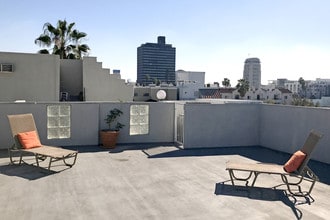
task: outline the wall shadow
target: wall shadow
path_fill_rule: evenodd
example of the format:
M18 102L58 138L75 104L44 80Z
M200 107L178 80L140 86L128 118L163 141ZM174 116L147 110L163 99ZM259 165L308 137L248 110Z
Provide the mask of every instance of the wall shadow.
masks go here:
M148 157L149 159L153 159L171 157L194 157L211 156L234 155L239 155L259 162L266 163L285 164L287 160L291 157L291 154L286 153L274 150L260 146L250 146L246 147L230 147L208 148L184 149L178 148L174 148L170 151L155 153L149 150L144 150L144 152ZM330 185L330 175L328 175L330 168L330 164L319 162L314 160L310 160L308 165L320 179L320 182Z

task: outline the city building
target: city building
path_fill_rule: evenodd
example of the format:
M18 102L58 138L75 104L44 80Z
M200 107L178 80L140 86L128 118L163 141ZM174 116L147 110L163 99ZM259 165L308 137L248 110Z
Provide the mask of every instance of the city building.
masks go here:
M233 88L228 88L210 87L199 88L200 98L203 99L233 99L233 92L237 89Z
M243 79L244 79L249 82L249 87L255 89L260 88L261 84L261 67L259 58L249 58L245 60L243 75Z
M146 43L137 48L137 83L141 85L145 85L161 83L170 83L175 84L175 75L176 53L176 48L170 44L166 44L164 36L158 36L158 43Z
M301 89L301 84L297 81L288 81L284 83L286 89L290 90L292 93L297 94L298 94Z
M176 70L176 85L178 89L179 95L179 100L193 100L199 98L199 89L204 87L205 81L205 72L187 71L182 70L178 70L177 72Z
M320 99L323 97L330 96L330 79L322 79L318 78L314 81L310 81L306 87L306 97L310 98L311 99Z
M9 101L24 100L28 102L49 101L132 101L133 93L133 85L128 84L122 79L118 73L110 74L110 69L103 68L101 63L97 61L96 57L85 57L81 60L60 59L58 55L0 52L0 65L6 68L1 68L0 75L0 101Z

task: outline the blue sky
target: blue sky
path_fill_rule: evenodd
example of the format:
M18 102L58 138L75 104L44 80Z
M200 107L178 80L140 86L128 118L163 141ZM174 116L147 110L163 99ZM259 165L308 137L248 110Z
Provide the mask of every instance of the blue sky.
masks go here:
M164 0L116 0L72 1L60 0L55 1L25 0L1 0L0 24L1 28L0 41L0 51L34 53L42 48L34 44L34 40L42 33L43 24L50 21L54 26L59 19L65 19L69 22L76 22L75 28L88 34L87 39L84 43L88 44L91 49L90 56L94 56L103 64L103 68L120 69L124 79L136 80L136 49L142 44L148 42L157 42L157 36L166 36L166 43L171 44L176 48L176 69L181 69L189 71L206 71L206 82L220 82L226 77L231 80L232 85L236 85L238 79L243 77L244 60L249 57L257 57L261 60L262 80L264 84L269 80L280 78L295 80L302 76L305 80L312 80L316 78L330 78L330 1L326 0Z

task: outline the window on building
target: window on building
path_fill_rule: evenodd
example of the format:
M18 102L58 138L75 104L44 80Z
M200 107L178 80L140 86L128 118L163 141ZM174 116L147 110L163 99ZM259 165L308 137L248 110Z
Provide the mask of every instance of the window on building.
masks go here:
M149 132L149 105L131 105L130 108L130 135L139 135L148 134Z
M70 138L71 136L71 131L70 133L71 127L71 116L70 118L71 112L71 106L69 105L50 105L48 106L47 107L47 138L50 139L57 139Z

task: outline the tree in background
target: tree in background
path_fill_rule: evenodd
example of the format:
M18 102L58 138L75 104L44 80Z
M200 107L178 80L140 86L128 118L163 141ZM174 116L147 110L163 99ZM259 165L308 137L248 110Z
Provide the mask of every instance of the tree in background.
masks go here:
M239 93L241 98L243 98L248 90L249 90L249 83L248 81L244 79L240 79L239 81L238 79L238 85L237 83L236 87Z
M82 55L87 55L90 49L87 44L81 44L81 41L88 35L85 33L72 28L74 28L75 23L68 24L66 20L59 20L56 27L49 23L45 23L43 29L44 33L40 35L36 40L35 38L35 44L38 44L40 46L46 46L52 49L44 49L37 51L42 54L50 54L50 50L52 54L56 54L60 56L60 59L82 59Z
M301 76L298 80L298 81L301 86L301 91L299 91L299 93L301 97L305 97L306 95L306 82L305 81Z
M224 78L223 82L222 80L222 84L225 88L226 86L226 88L231 86L230 81L228 78Z

